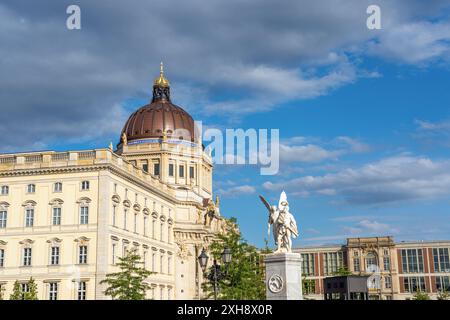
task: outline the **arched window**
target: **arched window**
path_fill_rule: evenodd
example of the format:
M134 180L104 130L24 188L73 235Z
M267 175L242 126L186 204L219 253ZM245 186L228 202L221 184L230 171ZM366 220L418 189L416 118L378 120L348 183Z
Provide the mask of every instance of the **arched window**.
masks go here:
M1 186L0 193L0 195L8 195L9 193L9 186L5 185L3 186Z
M0 205L0 228L6 228L7 224L7 218L9 203L3 202L1 202Z
M376 256L374 252L369 252L366 256L366 270L368 271L375 272L376 269L378 265Z
M90 186L90 185L89 181L82 181L81 184L81 189L82 191L86 191L89 190Z
M62 183L60 182L56 182L54 185L53 191L56 192L62 192Z
M27 193L35 193L36 189L36 188L35 184L29 184L27 187Z

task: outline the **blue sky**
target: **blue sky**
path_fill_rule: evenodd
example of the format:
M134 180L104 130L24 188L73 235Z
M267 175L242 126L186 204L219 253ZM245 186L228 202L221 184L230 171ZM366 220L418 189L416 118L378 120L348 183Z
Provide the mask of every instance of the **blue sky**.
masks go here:
M0 3L0 93L2 116L0 131L0 152L50 149L63 150L107 147L110 141L118 142L121 129L130 113L150 100L152 79L157 76L160 60L165 62L167 76L172 83L172 99L209 127L226 128L280 129L281 147L281 165L279 175L262 177L257 166L216 165L214 176L214 190L221 197L222 215L237 217L245 238L261 247L267 234L267 214L257 195L262 194L275 204L282 189L286 190L292 211L297 218L301 234L295 245L342 243L346 237L392 235L398 240L450 239L450 22L448 1L376 1L382 12L382 30L367 30L366 24L368 0L332 0L315 3L309 1L287 0L281 6L274 2L253 1L195 1L188 2L173 0L157 3L133 0L125 7L121 1L75 1L82 10L82 30L70 31L65 28L66 7L74 1L40 1L41 5L31 8L25 0Z

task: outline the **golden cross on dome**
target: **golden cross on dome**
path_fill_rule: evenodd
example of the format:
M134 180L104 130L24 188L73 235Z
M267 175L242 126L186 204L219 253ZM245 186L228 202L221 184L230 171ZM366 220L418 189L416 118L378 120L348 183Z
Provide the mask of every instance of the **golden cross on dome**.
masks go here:
M160 76L156 79L155 80L154 85L156 86L169 87L169 82L164 76L164 66L162 61L160 64Z

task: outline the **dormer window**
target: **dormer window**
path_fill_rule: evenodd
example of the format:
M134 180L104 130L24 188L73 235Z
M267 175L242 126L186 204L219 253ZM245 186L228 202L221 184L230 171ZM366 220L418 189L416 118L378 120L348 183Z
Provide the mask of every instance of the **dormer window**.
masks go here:
M27 187L27 193L35 193L36 189L36 188L35 184L29 184Z

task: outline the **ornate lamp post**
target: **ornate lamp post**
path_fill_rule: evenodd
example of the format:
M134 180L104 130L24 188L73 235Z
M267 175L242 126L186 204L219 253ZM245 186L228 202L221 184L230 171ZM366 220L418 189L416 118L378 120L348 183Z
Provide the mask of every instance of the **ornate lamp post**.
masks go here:
M225 267L225 271L221 271L221 266L218 264L216 259L213 260L212 271L209 275L207 275L208 280L212 282L214 290L214 300L217 300L218 286L218 281L222 280L226 276L228 264L232 261L232 250L226 247L221 254L221 259ZM199 263L202 269L204 276L205 274L207 265L209 258L204 249L202 251L198 258Z

